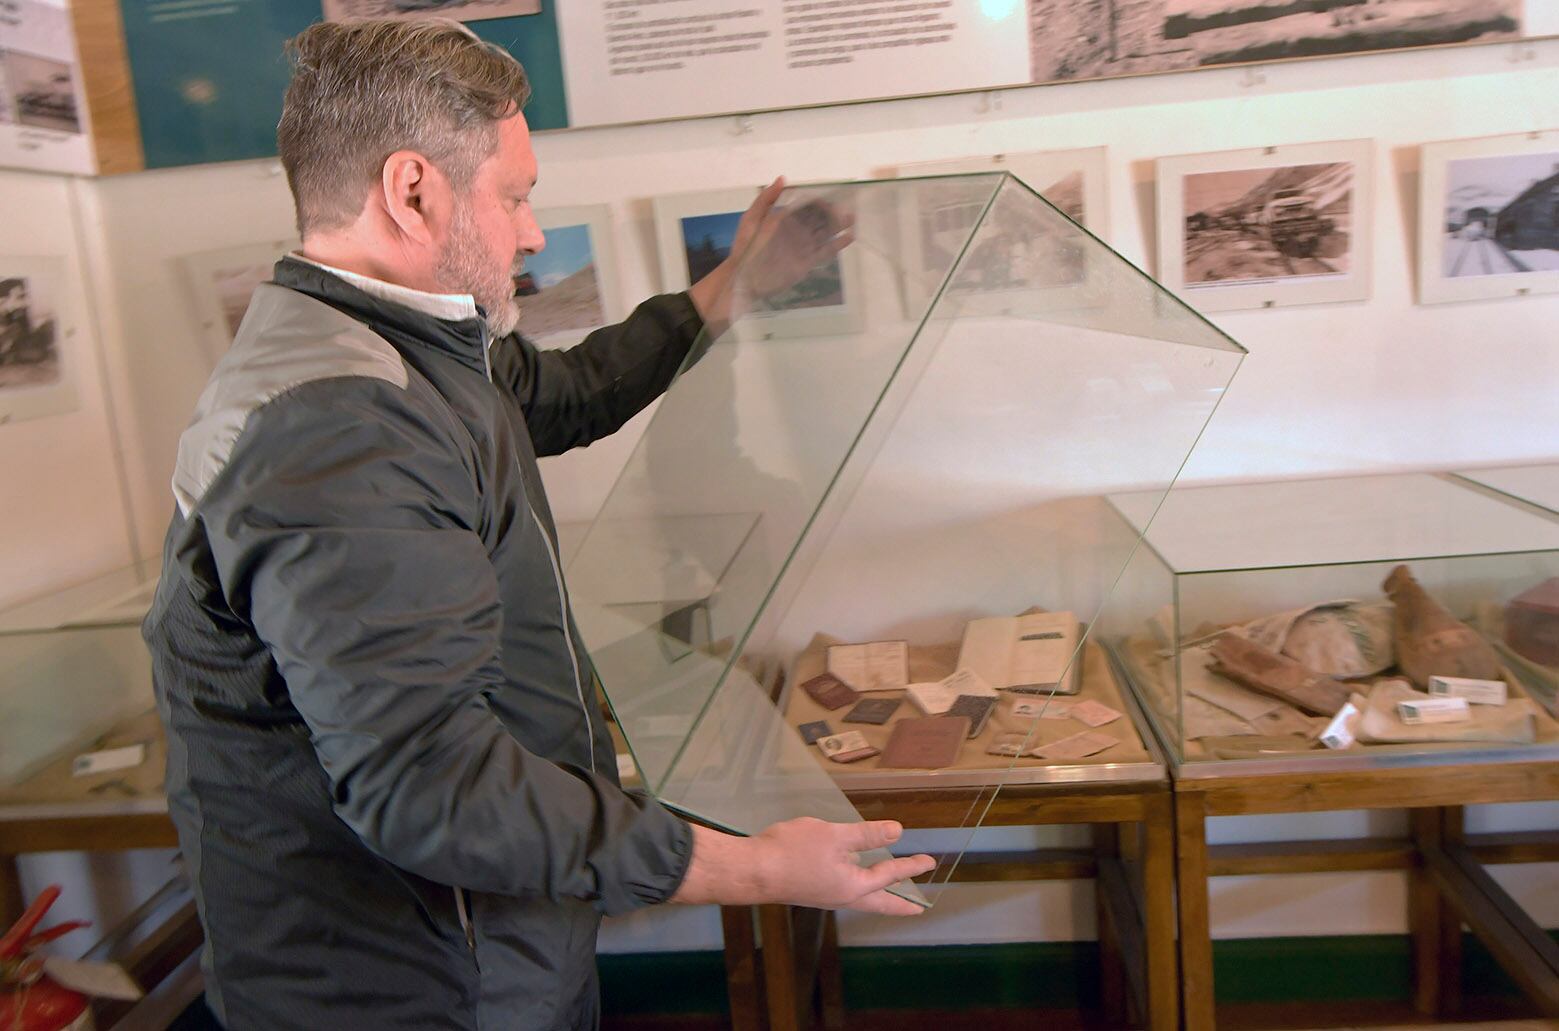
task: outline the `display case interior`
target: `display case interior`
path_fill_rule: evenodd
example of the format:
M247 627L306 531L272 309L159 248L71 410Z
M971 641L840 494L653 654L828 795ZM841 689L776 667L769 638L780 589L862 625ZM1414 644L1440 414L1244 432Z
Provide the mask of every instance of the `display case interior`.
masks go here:
M779 230L756 241L742 260L731 290L743 315L699 341L566 569L573 605L612 710L646 785L667 803L713 825L748 834L789 816L859 820L846 791L919 788L948 790L953 823L972 829L1002 783L1164 777L1164 770L1115 672L1088 633L1139 538L1102 501L1108 491L1168 489L1245 352L1017 180L997 173L795 188L784 193ZM686 246L721 258L734 242L707 234Z
M156 585L156 573L138 565L0 612L0 777L0 807L19 806L101 811L162 805L163 738L155 712L149 656L139 630ZM93 773L76 762L81 755L112 748L128 748L111 768Z
M1559 757L1559 725L1554 719L1556 677L1527 656L1547 657L1531 639L1509 633L1521 599L1559 575L1559 519L1443 475L1397 474L1351 478L1180 488L1161 504L1155 494L1125 493L1109 498L1126 527L1145 530L1144 546L1131 560L1100 631L1183 776L1216 775L1230 770L1282 772L1325 763L1332 768Z

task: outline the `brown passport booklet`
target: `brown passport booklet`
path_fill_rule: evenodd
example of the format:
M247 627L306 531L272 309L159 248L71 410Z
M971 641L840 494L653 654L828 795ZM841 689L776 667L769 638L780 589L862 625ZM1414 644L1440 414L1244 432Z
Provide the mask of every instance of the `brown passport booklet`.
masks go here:
M895 724L879 761L879 767L937 769L953 765L956 761L961 747L969 734L969 722L966 717L921 717L902 720Z

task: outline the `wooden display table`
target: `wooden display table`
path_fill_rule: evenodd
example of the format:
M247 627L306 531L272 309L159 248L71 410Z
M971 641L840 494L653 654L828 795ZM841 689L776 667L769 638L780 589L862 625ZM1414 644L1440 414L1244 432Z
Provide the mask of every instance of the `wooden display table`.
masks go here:
M1559 833L1463 835L1461 806L1480 804L1559 800L1559 762L1448 762L1408 766L1240 775L1237 771L1177 769L1173 785L1176 829L1180 951L1185 1027L1191 1031L1211 1030L1216 1024L1208 881L1213 876L1403 869L1410 874L1410 933L1413 945L1416 1009L1429 1016L1447 1015L1459 1005L1461 924L1468 925L1512 978L1545 1014L1559 1017L1559 948L1488 875L1483 864L1559 861ZM1409 809L1412 829L1409 839L1269 843L1207 846L1207 817L1382 808Z
M1179 1023L1173 882L1173 806L1165 762L1133 697L1122 689L1103 651L1093 646L1085 650L1083 696L1114 706L1125 716L1105 727L1122 741L1090 762L984 761L984 747L972 748L970 767L920 773L879 769L872 760L832 770L836 782L865 820L894 819L908 828L938 828L1083 824L1094 829L1091 848L966 854L949 879L955 883L1094 879L1104 1002L1112 1022L1126 1019L1127 999L1142 1023L1155 1031L1172 1031ZM833 915L783 907L759 907L756 914L726 913L727 943L762 932L761 992L772 1031L790 1031L811 1026L817 1016L827 1028L842 1027L841 989ZM953 657L931 649L911 649L912 678L946 675ZM823 716L812 701L792 691L784 711L793 725ZM1045 740L1083 729L1080 724L1041 720L1034 732ZM1000 729L1000 713L981 739ZM1006 782L998 793L982 784ZM812 671L799 663L796 678ZM887 731L868 727L868 736Z

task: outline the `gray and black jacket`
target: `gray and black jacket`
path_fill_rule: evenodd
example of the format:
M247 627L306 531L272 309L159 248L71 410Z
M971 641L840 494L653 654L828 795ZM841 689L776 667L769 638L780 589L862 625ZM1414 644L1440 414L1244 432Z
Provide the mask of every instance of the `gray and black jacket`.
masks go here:
M204 962L211 1008L232 1029L581 1028L597 1022L594 946L600 916L666 900L678 888L690 857L690 829L648 797L619 788L612 745L591 692L592 670L571 618L536 457L587 444L616 430L668 386L702 326L686 295L657 297L568 352L540 351L515 335L492 343L479 316L446 319L379 298L320 267L288 258L256 292L233 346L216 368L180 445L161 585L144 627L169 746L167 793L208 936Z

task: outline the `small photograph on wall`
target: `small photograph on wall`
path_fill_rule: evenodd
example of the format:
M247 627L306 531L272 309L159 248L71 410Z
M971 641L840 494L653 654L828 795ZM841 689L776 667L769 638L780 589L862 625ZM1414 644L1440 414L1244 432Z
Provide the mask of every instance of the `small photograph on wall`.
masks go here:
M1153 73L1225 65L1452 44L1494 42L1522 37L1522 0L1182 0L1101 0L1089 4L1066 0L1029 0L1032 75L1035 82Z
M1425 145L1423 149L1420 276L1420 298L1423 303L1552 292L1559 288L1559 131Z
M680 290L703 278L731 254L741 217L757 191L729 190L709 193L656 198L654 204L663 281L667 290ZM814 267L790 288L755 301L744 322L751 327L762 326L765 333L778 336L819 335L851 331L859 320L851 299L855 265L849 248ZM807 220L817 211L805 194L789 193L780 202L793 208L793 218Z
M374 18L413 19L438 17L466 21L472 21L538 14L542 9L541 0L323 0L323 14L326 21L339 21Z
M60 313L63 261L57 258L0 257L0 424L57 414L76 408L76 395L67 347L68 334Z
M535 214L547 241L541 253L527 257L521 275L515 278L516 294L520 306L519 333L545 347L570 346L593 330L622 318L618 295L610 210L606 204L541 210Z
M5 51L3 57L8 91L15 107L16 121L18 125L80 135L83 131L77 100L71 65L65 62L15 51Z
M1158 167L1160 280L1202 311L1364 299L1368 296L1370 144L1366 140L1161 159Z
M238 246L183 256L179 260L190 295L191 307L206 357L214 364L230 346L241 324L255 289L261 284L270 281L275 263L298 244L292 241L281 240L270 243Z

